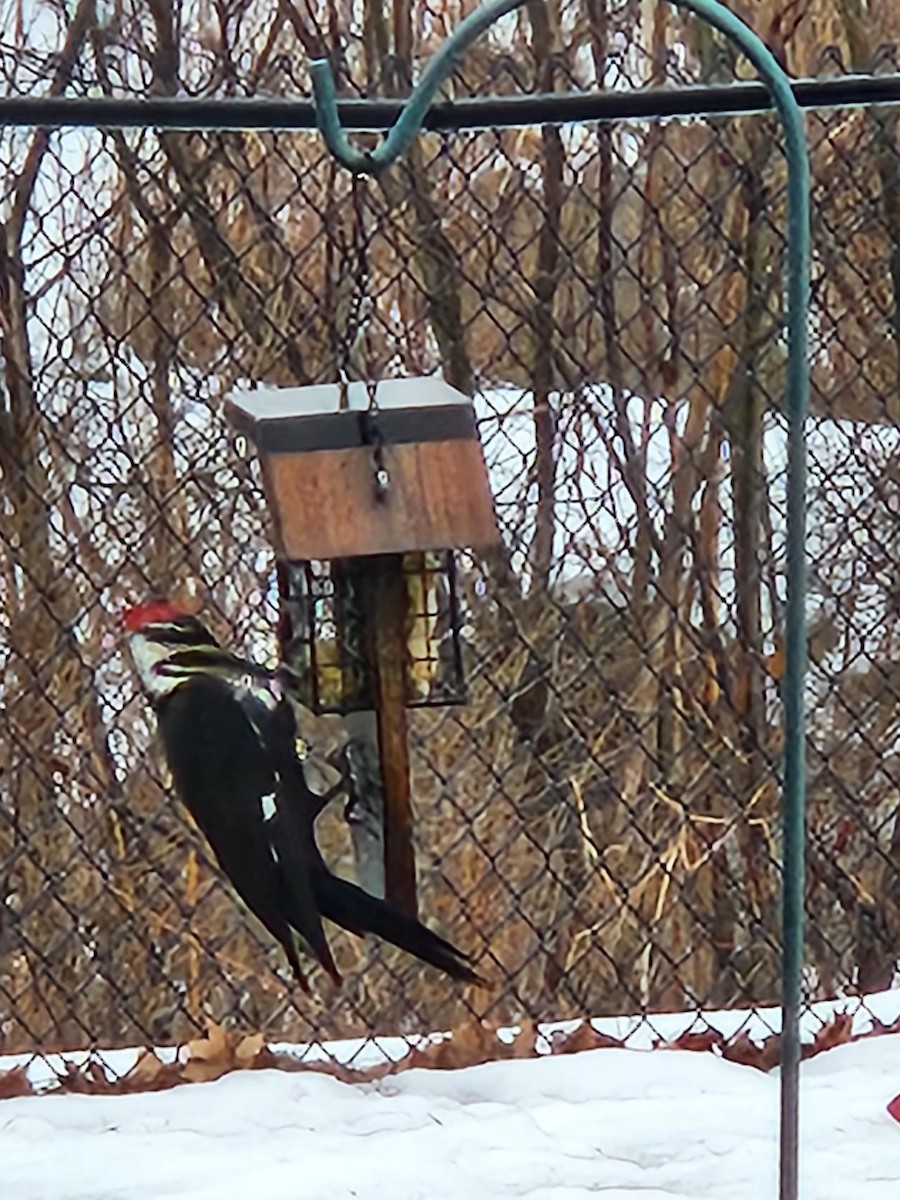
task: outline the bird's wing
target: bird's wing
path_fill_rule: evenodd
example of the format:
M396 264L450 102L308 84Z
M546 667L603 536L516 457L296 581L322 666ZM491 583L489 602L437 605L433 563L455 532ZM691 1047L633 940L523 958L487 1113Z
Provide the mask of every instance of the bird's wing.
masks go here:
M256 698L248 695L241 703L267 749L278 779L277 787L267 802L264 817L266 835L272 852L280 865L283 907L288 920L335 983L340 984L341 978L333 959L325 936L312 885L313 866L317 853L313 835L311 811L297 804L298 786L307 791L301 763L296 756L296 724L289 702L283 698L273 711Z
M296 954L290 927L294 927L330 975L336 973L312 891L302 840L282 815L286 813L276 755L266 738L272 734L248 713L227 682L197 673L158 704L159 725L176 790L211 847L221 867L246 905L285 949L297 974Z

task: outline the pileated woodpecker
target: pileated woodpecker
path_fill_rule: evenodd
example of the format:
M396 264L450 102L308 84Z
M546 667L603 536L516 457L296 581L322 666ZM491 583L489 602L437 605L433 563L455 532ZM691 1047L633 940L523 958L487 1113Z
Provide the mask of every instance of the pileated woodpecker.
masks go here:
M458 980L485 985L469 964L471 958L400 910L329 871L315 841L314 822L320 808L307 785L296 751L296 725L290 702L259 685L279 675L226 651L196 617L162 601L133 607L124 614L123 624L142 685L154 709L175 789L210 846L217 861L244 903L283 947L297 982L308 991L297 951L297 942L320 963L336 985L342 982L322 926L323 916L358 936L371 932Z

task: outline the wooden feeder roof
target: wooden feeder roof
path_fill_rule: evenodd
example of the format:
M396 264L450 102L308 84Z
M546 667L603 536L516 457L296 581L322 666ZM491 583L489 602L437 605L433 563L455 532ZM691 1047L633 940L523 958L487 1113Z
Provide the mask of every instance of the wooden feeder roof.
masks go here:
M227 412L234 426L250 438L260 453L267 496L274 520L279 552L289 560L337 558L433 549L489 546L499 541L492 498L471 399L440 379L429 376L378 381L372 386L358 382L236 392L227 400ZM389 480L385 493L378 497L375 486L375 445Z

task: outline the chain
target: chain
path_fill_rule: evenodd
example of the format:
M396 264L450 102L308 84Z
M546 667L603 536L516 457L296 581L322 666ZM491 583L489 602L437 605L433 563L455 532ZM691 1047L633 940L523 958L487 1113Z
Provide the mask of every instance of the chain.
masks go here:
M354 219L352 250L345 257L345 264L355 277L355 286L344 352L339 368L341 375L342 408L348 407L347 393L351 374L361 375L367 390L368 407L359 413L359 427L363 444L371 448L375 495L378 501L385 499L390 483L390 477L384 460L384 442L378 422L377 381L370 341L371 324L374 314L374 301L370 292L369 249L365 204L369 182L362 177L354 177L351 187ZM353 263L346 261L352 255Z

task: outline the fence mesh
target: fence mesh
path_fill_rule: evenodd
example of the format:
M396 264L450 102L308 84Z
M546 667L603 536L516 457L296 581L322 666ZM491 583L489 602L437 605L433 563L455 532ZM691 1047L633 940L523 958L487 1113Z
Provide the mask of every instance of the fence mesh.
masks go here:
M474 1013L492 1023L773 1005L779 1000L779 820L785 468L783 396L784 166L774 117L762 116L428 135L377 181L351 181L312 134L5 130L0 221L0 1047L5 1053L181 1041L211 1016L295 1042L450 1028ZM273 656L277 612L271 539L256 463L224 421L223 399L233 387L333 381L343 370L359 378L436 372L475 397L504 542L501 553L458 563L470 700L465 708L409 712L421 913L474 957L497 986L487 995L451 984L386 946L333 935L344 991L298 998L277 948L241 910L172 797L148 712L116 635L119 608L150 593L193 594L220 636L262 659ZM898 109L812 112L814 284L810 505L810 740L807 976L810 1000L891 988L900 955L900 809L897 797L900 473L897 288L900 284ZM66 23L55 6L7 6L16 41L0 45L6 93L292 94L307 84L296 64L321 35L288 4L271 25L260 7L152 3L78 6ZM492 92L717 79L732 68L722 50L668 12L637 25L634 5L588 4L523 14L481 42L459 73L459 90ZM373 6L342 16L344 87L363 92L400 90ZM755 24L809 73L845 55L824 3L768 29L761 18L798 7L755 4ZM373 817L335 801L319 821L319 842L333 870L365 880L372 871ZM353 734L352 720L307 717L303 729L314 763L326 764ZM421 63L456 17L421 5L414 9Z

